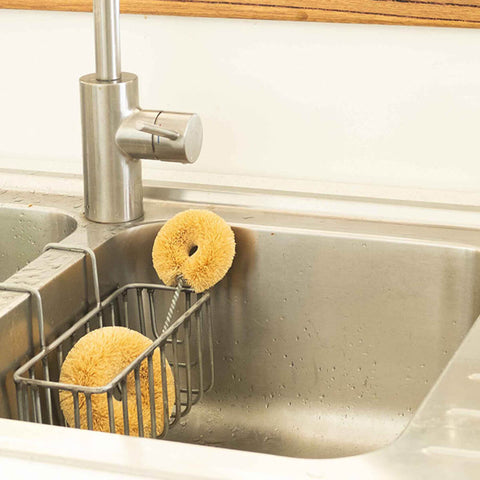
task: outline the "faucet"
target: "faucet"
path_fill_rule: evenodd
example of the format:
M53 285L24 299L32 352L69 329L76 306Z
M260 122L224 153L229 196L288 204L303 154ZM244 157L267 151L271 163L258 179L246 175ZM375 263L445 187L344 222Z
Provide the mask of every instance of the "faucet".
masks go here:
M95 27L95 43L96 73L82 76L80 80L85 207L85 214L88 219L103 223L117 223L133 221L143 216L143 199L141 165L140 159L153 159L188 164L196 161L200 153L203 134L201 120L197 114L170 112L159 110L144 110L139 107L137 75L121 72L119 38L119 0L93 0Z

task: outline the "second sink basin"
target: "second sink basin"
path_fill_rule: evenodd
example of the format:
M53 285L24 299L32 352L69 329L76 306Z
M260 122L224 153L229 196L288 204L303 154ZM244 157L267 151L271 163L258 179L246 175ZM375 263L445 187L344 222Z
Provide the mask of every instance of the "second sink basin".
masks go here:
M0 205L0 223L2 230L0 237L0 282L5 280L27 264L41 254L43 248L47 243L60 241L73 232L77 225L73 217L47 209L35 207L24 207L9 205Z

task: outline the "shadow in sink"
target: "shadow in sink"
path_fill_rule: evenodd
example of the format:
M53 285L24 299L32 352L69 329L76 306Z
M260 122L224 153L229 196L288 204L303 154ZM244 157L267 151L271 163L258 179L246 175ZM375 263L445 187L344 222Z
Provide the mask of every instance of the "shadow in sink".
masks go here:
M477 317L480 310L479 279L480 259L476 248L419 240L296 229L235 228L237 254L229 274L212 292L215 369L215 386L166 437L170 440L297 457L323 458L347 456L375 450L393 442L403 431ZM151 263L151 251L159 223L132 228L113 237L96 250L102 294L109 294L119 285L135 282L159 283ZM52 332L66 321L59 318L58 310L67 304L77 311L81 295L78 283L82 273L79 267L77 273L60 276L45 297L45 314Z
M5 280L40 255L45 245L50 242L57 242L65 238L76 229L77 223L71 216L50 210L33 207L23 207L8 205L0 205L0 224L2 233L0 237L0 282Z

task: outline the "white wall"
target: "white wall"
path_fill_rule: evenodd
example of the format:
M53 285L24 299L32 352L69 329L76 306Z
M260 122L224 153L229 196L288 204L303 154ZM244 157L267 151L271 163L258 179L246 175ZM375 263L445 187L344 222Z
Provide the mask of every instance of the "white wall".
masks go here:
M194 166L180 166L149 161L144 163L145 178L207 181L229 175L283 178L469 190L477 190L480 179L480 32L472 30L212 19L122 15L122 69L139 75L142 107L198 112L203 119L205 138L202 156ZM94 70L92 14L0 10L0 167L81 173L81 158L78 77Z

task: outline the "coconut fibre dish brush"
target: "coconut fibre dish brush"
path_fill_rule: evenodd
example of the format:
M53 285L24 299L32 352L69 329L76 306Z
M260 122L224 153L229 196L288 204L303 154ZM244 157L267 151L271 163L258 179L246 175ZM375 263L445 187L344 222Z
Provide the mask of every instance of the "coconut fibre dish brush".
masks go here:
M235 253L235 243L233 231L223 219L212 212L204 210L189 210L180 213L165 223L156 237L152 252L153 264L160 278L166 285L177 285L163 328L162 334L168 329L182 286L186 283L198 293L205 291L223 278L232 264ZM105 385L118 375L147 348L151 345L152 341L138 332L118 326L100 328L90 332L80 339L68 354L62 366L60 377L62 383L92 387ZM110 428L109 408L106 394L92 395L91 402L92 429L99 431L108 432ZM155 415L157 432L162 433L164 426L163 397L163 382L159 354L157 350L154 354L155 362ZM136 390L132 372L127 376L128 416L130 420L130 435L139 436ZM64 391L60 393L60 404L68 425L76 425L74 399L70 392ZM168 361L166 361L167 408L170 415L175 401L175 382ZM124 433L122 402L112 398L113 418L116 433ZM141 409L144 420L144 434L151 436L150 416L150 396L141 395L142 403ZM78 410L80 428L88 428L86 401L80 396ZM143 362L139 371L141 391L149 391L147 363Z
M158 233L153 245L152 254L153 265L160 279L168 286L177 286L163 327L162 334L166 331L171 322L176 304L182 288L185 284L191 287L196 293L200 293L212 287L222 279L231 267L235 253L235 241L234 234L231 228L221 217L214 213L206 210L187 210L176 215L165 223Z
M154 243L152 253L153 265L159 277L166 285L175 286L182 283L191 287L196 293L200 293L212 287L222 279L231 267L235 253L235 241L234 234L231 228L221 217L214 213L206 210L187 210L176 215L165 223L159 232Z

